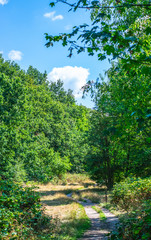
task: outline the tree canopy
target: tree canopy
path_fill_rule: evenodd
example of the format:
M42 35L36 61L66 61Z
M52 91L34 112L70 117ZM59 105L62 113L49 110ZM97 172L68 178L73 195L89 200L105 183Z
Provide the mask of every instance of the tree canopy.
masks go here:
M121 59L127 63L133 63L137 64L141 62L141 63L149 65L151 64L150 52L151 32L151 4L149 0L143 1L145 0L116 0L94 1L81 0L74 2L75 1L70 2L65 0L59 0L50 3L50 6L53 7L58 3L62 3L67 5L69 7L69 11L76 11L80 8L86 11L90 11L91 26L86 23L73 27L72 32L68 34L69 33L63 33L56 36L52 36L47 33L45 35L47 41L46 46L48 47L53 46L53 43L56 42L61 41L63 46L69 46L69 57L71 57L75 49L78 53L86 51L91 57L96 52L99 60L104 60L106 57L110 60L117 59Z
M89 110L85 107L76 105L74 97L71 90L65 91L63 87L63 83L60 80L56 83L48 83L46 73L41 73L36 69L30 66L27 72L20 70L20 67L14 62L5 61L1 56L0 61L0 136L1 134L0 143L0 169L1 175L5 178L14 178L17 180L29 180L48 181L54 177L58 177L61 178L67 170L80 172L85 170L85 154L86 156L88 146L84 141L88 129L89 115Z
M63 46L68 46L69 54L70 58L75 50L78 53L87 52L89 56L93 56L96 52L99 61L107 58L112 63L112 67L106 72L107 79L99 78L95 81L89 81L83 89L85 93L90 92L96 106L96 110L91 113L91 121L89 133L89 151L87 155L87 165L92 177L99 181L105 181L109 188L117 181L132 174L136 176L148 176L151 168L150 163L150 125L151 113L150 90L151 52L151 4L149 0L144 1L120 0L90 1L84 0L74 1L58 0L50 3L51 8L58 4L66 4L70 11L76 12L81 9L90 13L91 25L86 23L73 27L71 34L63 33L56 36L53 36L46 33L47 47L52 46L56 42L61 41Z
M47 72L41 73L31 65L25 73L16 63L7 61L0 57L0 129L1 137L0 142L1 172L3 176L44 181L48 181L54 177L62 177L66 171L77 172L87 171L100 183L104 183L110 188L118 181L130 175L145 177L149 176L151 168L150 163L151 122L150 79L151 70L150 59L151 42L150 35L150 3L146 1L97 1L87 1L81 0L75 3L59 0L49 4L53 7L57 2L69 5L71 10L76 11L80 8L90 12L90 17L92 21L92 28L84 24L78 27L74 27L71 34L61 34L57 36L50 36L46 33L47 46L53 45L53 42L62 41L63 46L69 45L70 57L74 49L80 52L86 49L90 56L97 52L99 61L107 57L114 60L112 66L106 73L107 79L100 78L95 81L89 81L83 89L85 93L90 92L96 108L92 110L77 105L71 90L66 91L63 86L63 82L59 79L56 83L47 81Z

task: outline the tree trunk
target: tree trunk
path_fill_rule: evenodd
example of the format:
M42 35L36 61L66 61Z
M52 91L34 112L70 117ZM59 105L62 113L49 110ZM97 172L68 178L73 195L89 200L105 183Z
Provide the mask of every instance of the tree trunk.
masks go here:
M107 136L105 139L106 150L105 153L105 158L107 170L107 188L110 189L113 187L113 172L111 167L111 163L109 153L109 143L107 139Z

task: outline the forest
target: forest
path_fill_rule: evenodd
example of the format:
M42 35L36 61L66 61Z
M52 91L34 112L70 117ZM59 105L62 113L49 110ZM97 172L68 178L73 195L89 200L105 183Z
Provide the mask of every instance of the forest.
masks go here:
M0 239L79 239L55 234L52 229L58 224L56 219L45 215L39 194L33 188L28 186L28 183L49 184L68 183L67 174L85 176L85 174L100 187L105 187L111 196L109 207L117 206L127 213L126 217L119 228L109 236L109 239L151 239L151 209L150 205L151 193L151 82L151 5L149 1L104 0L102 4L98 1L88 1L82 0L72 3L62 0L50 3L51 8L60 3L69 6L71 11L76 12L79 8L90 11L92 26L84 25L76 26L70 34L62 34L55 36L45 33L46 47L55 46L55 42L61 41L63 46L68 48L70 58L74 52L80 53L85 52L92 58L96 53L99 61L108 58L111 63L111 67L106 73L105 77L101 76L95 81L88 81L83 88L84 97L89 93L96 106L92 109L77 104L71 88L66 92L61 78L56 82L48 81L46 72L42 73L33 66L29 66L27 71L21 69L17 63L5 60L0 54ZM84 223L84 229L89 228L89 223Z

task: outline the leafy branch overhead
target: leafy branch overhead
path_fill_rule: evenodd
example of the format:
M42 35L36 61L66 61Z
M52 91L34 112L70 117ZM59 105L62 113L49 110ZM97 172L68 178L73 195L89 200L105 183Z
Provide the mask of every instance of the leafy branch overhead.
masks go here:
M54 2L51 2L50 5L51 7L55 6L56 3L60 2L65 4L71 7L71 11L73 9L75 12L77 8L87 8L91 9L96 8L100 8L104 9L109 8L113 8L132 7L143 7L147 8L151 6L151 3L147 1L142 3L137 3L133 1L134 2L127 1L127 2L119 0L115 0L116 5L108 5L110 6L105 5L107 2L103 3L101 1L95 0L92 1L80 0L76 3L70 3L66 0L58 0ZM110 4L113 1L108 2Z
M107 58L111 60L112 59L120 58L124 61L129 62L147 64L151 64L151 3L149 0L144 1L132 0L114 0L96 1L80 0L77 2L70 3L70 2L63 0L59 0L50 3L50 6L53 7L58 3L63 3L70 7L69 10L74 12L81 8L86 11L90 12L91 25L83 24L73 27L73 28L71 33L62 33L56 36L53 36L45 32L45 37L47 41L46 46L48 47L52 46L56 42L62 42L62 46L68 46L69 53L68 57L72 56L74 49L77 53L86 52L91 56L97 52L98 60L103 60Z

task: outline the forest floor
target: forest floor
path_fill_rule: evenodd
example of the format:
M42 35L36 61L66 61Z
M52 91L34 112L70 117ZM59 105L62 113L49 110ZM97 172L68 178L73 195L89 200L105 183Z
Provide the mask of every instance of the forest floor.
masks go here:
M38 185L38 191L41 196L41 201L45 207L45 213L50 216L54 219L56 219L55 226L55 235L57 231L59 236L55 238L59 240L65 239L68 240L74 240L79 239L88 240L107 239L105 235L114 229L115 225L118 221L118 218L116 217L106 209L100 207L99 202L104 203L106 198L105 193L105 189L101 187L96 186L95 182L91 181L91 180L87 178L80 181L75 181L69 182L65 185L60 184L56 185L51 184L43 185ZM102 219L102 213L104 216Z

